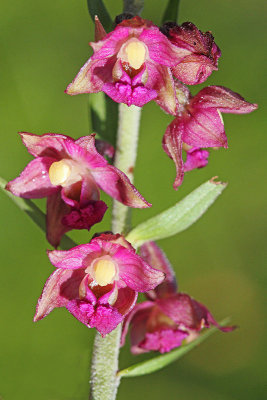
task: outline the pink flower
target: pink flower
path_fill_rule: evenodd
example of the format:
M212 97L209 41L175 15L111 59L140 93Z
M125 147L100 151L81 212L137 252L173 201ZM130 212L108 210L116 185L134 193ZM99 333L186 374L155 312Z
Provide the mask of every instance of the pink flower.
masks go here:
M155 289L146 293L148 300L143 303L137 304L129 314L124 321L122 339L122 345L124 344L125 338L130 325L131 325L131 350L133 354L138 354L150 351L158 351L162 353L168 352L173 349L180 346L184 340L188 342L196 338L201 330L205 327L215 326L223 332L227 332L232 330L236 327L223 327L218 324L206 307L186 294L177 292L177 286L174 273L165 255L154 242L148 242L141 247L141 257L148 263L166 274L165 280Z
M71 84L66 88L66 93L72 95L83 93L94 93L103 91L115 101L119 103L124 103L128 105L135 105L141 107L151 100L155 100L158 104L163 106L170 114L175 112L176 103L174 85L170 67L174 67L188 51L174 46L160 31L153 23L137 16L126 20L118 24L115 29L104 37L103 30L99 26L99 20L96 21L96 37L103 39L90 43L94 51L93 56L87 61Z
M179 105L177 109L176 117L168 127L163 138L163 149L174 162L176 167L176 177L173 188L177 189L181 184L183 180L184 172L196 168L204 167L207 164L208 152L200 149L207 147L223 147L227 148L227 138L225 134L221 112L238 114L251 112L257 108L257 104L252 104L246 101L238 94L222 86L209 86L201 90L196 96L192 96L187 88L176 82L176 87L177 97ZM185 165L182 158L182 150L187 150L187 160Z
M8 183L6 189L17 196L25 198L40 198L47 197L47 239L55 247L59 245L62 235L72 229L88 229L96 223L101 221L107 208L106 204L100 200L100 188L110 196L128 206L142 208L150 206L130 182L126 175L113 166L109 165L105 158L96 150L94 134L74 140L67 136L56 134L45 134L40 136L28 133L21 133L22 141L35 159L28 164L19 177ZM103 152L112 155L111 149L104 146L102 142L97 142L98 146Z
M212 35L210 32L202 33L192 22L186 22L179 26L175 23L165 23L161 30L178 49L182 49L185 53L182 59L172 70L173 75L182 82L189 85L199 84L204 82L210 75L213 71L218 69L218 60L221 55L221 51L215 43Z
M47 315L56 307L66 307L70 313L89 328L95 328L104 336L113 330L123 319L128 312L132 309L136 302L138 292L144 292L154 288L164 280L164 273L151 267L137 254L130 244L121 235L103 234L86 244L78 246L66 251L49 251L48 255L51 262L58 269L48 278L38 303L34 320L38 321Z

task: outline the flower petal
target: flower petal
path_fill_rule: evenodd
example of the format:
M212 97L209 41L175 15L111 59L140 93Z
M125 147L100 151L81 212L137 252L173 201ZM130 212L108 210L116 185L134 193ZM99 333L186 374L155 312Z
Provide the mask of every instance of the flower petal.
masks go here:
M144 262L142 258L133 252L123 247L118 247L117 252L113 255L113 259L117 261L119 268L119 277L127 286L136 291L141 292L145 292L149 290L153 289L163 281L165 276L163 272L153 268Z
M69 140L64 141L64 145L66 152L72 159L91 169L105 166L108 164L106 159L101 155L97 151L95 147L95 141L94 134L87 137L83 137L75 141ZM82 143L82 146L79 144Z
M128 287L124 287L126 288L120 288L118 291L118 296L114 306L118 311L118 312L124 316L126 315L132 310L136 303L138 295L138 293Z
M99 187L109 195L115 199L130 207L139 208L144 208L149 207L152 205L146 201L137 190L131 183L127 176L122 172L116 168L108 164L105 168L98 168L91 171L94 178Z
M21 173L20 176L11 181L7 184L6 189L8 190L16 196L27 198L42 198L53 194L57 192L58 188L51 184L48 173L51 164L56 160L49 157L38 157L31 161Z
M198 148L193 148L187 151L187 156L186 161L184 165L184 171L187 172L194 169L199 168L205 167L208 163L209 152L205 150Z
M91 328L95 327L100 334L104 337L105 336L117 327L118 324L122 322L123 318L123 317L117 310L117 309L111 306L107 305L103 306L104 305L100 305L96 307L95 311L89 319L89 324Z
M107 209L107 205L102 201L91 201L86 207L80 208L74 208L66 215L62 219L62 224L70 229L89 229L97 223L101 222L105 213Z
M175 348L182 346L182 341L188 336L188 332L183 331L178 329L161 329L153 332L146 332L144 340L140 344L139 342L139 347L143 349L148 352L149 351L158 351L163 354L170 351Z
M193 99L191 104L195 107L203 109L216 108L220 111L224 113L232 113L236 114L249 113L253 111L257 108L257 104L253 104L246 101L242 96L235 92L234 92L227 88L222 86L208 86L201 90Z
M84 265L84 261L86 257L87 257L92 253L97 253L101 252L101 248L96 240L95 240L90 243L77 246L69 250L60 250L48 251L48 256L52 264L57 268L67 269L71 269L86 268L86 265Z
M46 234L48 242L53 246L56 247L60 244L61 237L67 232L71 229L66 225L64 225L62 221L63 217L69 213L71 208L62 200L61 195L59 190L58 192L52 195L47 197L47 202L46 225Z
M45 285L42 293L38 301L35 314L34 321L38 321L46 316L56 307L61 307L66 306L69 301L79 296L79 286L84 276L84 272L80 270L75 271L69 270L60 270L58 269L49 277Z
M168 126L163 138L163 142L162 143L163 149L168 156L174 161L176 169L176 177L173 186L176 191L181 184L182 184L184 175L184 165L182 157L183 133L183 127L184 127L183 123L182 118L178 117Z
M183 136L183 141L187 144L194 147L223 147L227 148L227 138L224 131L224 125L221 117L217 109L202 109L194 108L189 115L183 117L183 127L184 131Z
M21 137L24 145L26 146L29 153L36 157L42 156L51 157L57 159L64 158L65 154L64 147L64 139L73 140L69 137L61 134L49 133L41 135L36 135L31 133L23 132L19 132Z
M163 282L152 291L147 292L147 296L152 299L163 297L172 294L176 293L177 289L177 284L175 274L173 269L169 261L163 251L157 246L155 242L150 241L144 244L140 248L140 254L146 263L155 268L165 273L166 276Z
M172 72L175 77L185 84L190 85L194 85L202 83L206 81L213 71L218 69L213 63L210 59L203 55L189 55L182 60L179 64L172 68Z
M156 65L148 61L146 64L148 72L148 78L146 86L156 90L158 95L156 101L159 105L161 107L168 113L175 115L176 107L177 105L173 78L169 68L160 65Z

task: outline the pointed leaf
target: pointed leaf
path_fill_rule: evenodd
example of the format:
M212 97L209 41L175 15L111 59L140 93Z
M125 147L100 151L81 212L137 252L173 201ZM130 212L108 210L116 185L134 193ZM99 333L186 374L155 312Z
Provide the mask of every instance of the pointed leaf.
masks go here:
M114 102L113 100L102 92L94 94L90 94L89 99L89 115L91 122L92 127L92 131L98 134L102 140L104 140L108 142L114 146L116 145L116 136L118 120L118 103Z
M180 0L169 0L162 18L162 24L169 21L178 22L178 18L179 4Z
M211 335L218 330L216 327L213 327L208 329L196 339L188 344L182 346L177 349L170 352L153 358L149 360L135 364L129 367L118 372L119 377L134 377L148 374L154 372L163 368L173 362L177 360L205 340ZM229 319L226 319L220 323L223 326L229 324Z
M102 0L87 0L88 9L93 22L95 21L95 16L99 16L98 17L101 23L107 32L111 30L112 26L112 20Z
M152 218L137 226L130 232L126 238L133 246L138 247L148 241L162 239L172 236L186 229L199 219L222 192L226 186L227 183L215 182L213 177L211 180L203 184L175 205Z
M46 232L46 216L31 200L18 197L15 196L5 189L7 183L4 179L0 177L0 187L7 196L10 197L13 202L32 219L35 224L44 232ZM68 249L77 245L72 239L71 240L68 236L64 235L61 240L60 248L64 249Z

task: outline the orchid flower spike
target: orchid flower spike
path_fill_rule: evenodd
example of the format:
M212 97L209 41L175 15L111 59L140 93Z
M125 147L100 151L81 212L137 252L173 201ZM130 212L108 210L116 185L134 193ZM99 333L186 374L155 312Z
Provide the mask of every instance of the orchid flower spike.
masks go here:
M192 96L187 88L178 82L176 82L176 94L178 102L176 117L167 128L163 138L163 149L174 162L176 167L176 178L173 186L176 190L182 184L184 172L207 165L208 152L201 148L212 147L228 147L227 142L227 138L224 129L224 125L221 113L229 113L238 114L249 113L253 111L257 108L257 104L253 104L248 102L238 94L222 86L208 86L201 90L196 96ZM182 157L182 150L187 151L187 158L184 164Z
M135 305L138 293L153 289L162 282L165 276L163 272L153 268L138 255L130 244L121 235L102 234L87 244L81 245L66 251L57 250L48 252L51 263L58 269L48 278L38 303L34 320L38 321L47 315L56 307L66 307L71 314L89 328L95 327L103 337L113 330L124 318Z
M17 196L30 199L47 197L47 239L55 248L59 245L62 235L72 229L90 229L92 225L101 221L107 208L106 204L100 200L100 189L115 199L130 207L144 208L151 206L140 194L130 182L126 175L113 166L109 165L107 161L96 149L94 134L74 140L67 136L52 133L39 136L25 132L20 134L24 144L35 159L31 161L17 178L7 184L6 189ZM112 150L101 142L97 142L97 147L105 154L113 155Z
M153 23L137 16L132 18L124 20L118 24L114 30L105 36L98 19L96 21L96 33L97 41L90 44L94 52L93 56L87 61L73 81L66 89L66 93L72 95L84 93L94 93L102 91L112 98L115 102L124 103L129 106L134 105L141 107L153 99L168 112L174 114L176 106L174 83L170 68L175 66L189 51L175 46Z
M183 342L189 342L195 339L204 327L208 328L212 324L225 333L231 331L236 327L223 327L219 325L205 306L198 302L188 295L177 291L177 285L172 267L162 250L153 242L148 242L141 246L140 252L143 259L152 266L165 273L166 278L158 287L146 293L147 301L137 304L128 315L124 321L121 346L124 344L126 335L130 327L131 350L133 354L139 354L151 351L157 351L164 353L182 345Z

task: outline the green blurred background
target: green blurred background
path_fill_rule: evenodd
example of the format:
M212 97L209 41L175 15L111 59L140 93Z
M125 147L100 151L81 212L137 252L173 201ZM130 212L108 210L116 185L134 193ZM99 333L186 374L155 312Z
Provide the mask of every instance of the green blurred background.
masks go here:
M240 93L249 101L259 103L259 110L252 114L239 116L225 115L224 119L229 141L229 150L212 151L208 167L187 174L182 187L176 192L172 189L174 166L161 149L161 139L167 124L172 120L154 104L144 106L135 182L140 191L154 206L148 210L135 210L132 215L135 224L170 206L206 180L215 175L229 182L228 188L201 220L184 233L160 242L175 268L181 289L207 305L218 320L230 315L240 329L230 334L217 333L189 355L156 374L122 381L117 399L144 399L215 400L263 399L264 375L264 282L263 261L265 248L264 235L264 125L263 121L264 95L263 87L265 70L263 41L266 37L264 11L266 1L230 0L181 0L180 21L193 21L202 31L211 30L222 51L219 71L212 74L207 83L224 85ZM35 133L56 132L72 135L76 138L91 132L87 114L87 95L71 97L64 94L64 89L87 59L89 54L88 42L93 39L93 26L87 10L86 0L48 0L44 2L29 0L8 2L2 0L0 20L1 28L0 64L1 96L0 112L1 138L1 175L8 180L13 179L30 159L16 132L24 130ZM32 320L36 303L46 279L53 270L45 253L47 246L44 236L32 222L5 196L1 193L1 284L0 297L1 319L0 394L4 400L28 399L53 400L78 400L87 398L91 349L94 332L77 321L64 309L57 309L44 320L34 325ZM158 23L166 0L146 0L143 16ZM121 366L125 367L143 358L130 356L128 345L121 352ZM113 17L121 12L121 1L106 0L107 5ZM76 231L71 236L81 243L89 240L91 234ZM109 229L110 209L105 220L91 232ZM45 205L41 199L38 204Z

